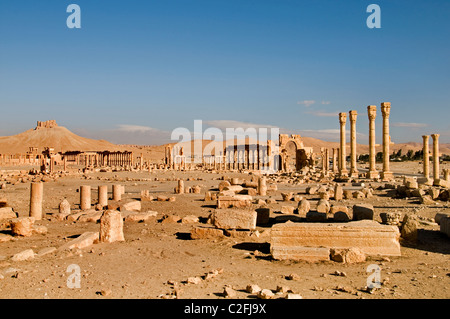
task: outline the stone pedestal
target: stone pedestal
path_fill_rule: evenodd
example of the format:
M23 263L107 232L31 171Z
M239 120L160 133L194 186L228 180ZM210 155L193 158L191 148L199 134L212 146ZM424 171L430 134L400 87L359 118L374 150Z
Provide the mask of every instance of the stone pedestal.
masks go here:
M123 231L123 219L120 211L110 211L105 211L100 219L100 231L99 238L100 242L106 242L111 243L117 241L125 241Z
M36 220L41 220L43 215L42 209L43 195L43 185L42 181L37 183L31 183L30 194L30 203L29 216L34 218Z
M267 192L267 189L266 180L265 176L263 176L258 179L258 185L257 189L258 195L262 196L266 196Z

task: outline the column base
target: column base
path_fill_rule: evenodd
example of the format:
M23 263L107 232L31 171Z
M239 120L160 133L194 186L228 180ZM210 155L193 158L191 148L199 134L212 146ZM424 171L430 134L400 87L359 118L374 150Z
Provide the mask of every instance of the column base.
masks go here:
M350 171L349 177L354 178L359 178L359 172L357 171Z
M391 172L381 172L381 176L380 174L382 180L385 181L389 181L394 179L393 173Z
M380 176L378 171L369 171L368 173L367 171L366 178L373 179L378 179Z
M339 173L340 176L343 176L348 177L348 172L349 174L348 170L341 170Z

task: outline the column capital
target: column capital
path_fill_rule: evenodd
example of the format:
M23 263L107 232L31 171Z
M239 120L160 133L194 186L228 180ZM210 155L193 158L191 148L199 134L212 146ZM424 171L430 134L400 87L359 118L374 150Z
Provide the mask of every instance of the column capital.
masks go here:
M434 139L432 140L437 140L439 138L440 134L431 134L431 137Z
M351 122L356 122L358 113L357 112L356 110L353 110L349 111L349 118Z
M347 114L343 112L339 113L339 120L340 124L345 125L347 117Z
M367 109L369 120L375 120L376 116L376 111L377 109L376 105L369 105L367 108Z
M381 104L381 108L382 116L385 117L389 117L390 113L391 103L389 102L384 102L382 103Z

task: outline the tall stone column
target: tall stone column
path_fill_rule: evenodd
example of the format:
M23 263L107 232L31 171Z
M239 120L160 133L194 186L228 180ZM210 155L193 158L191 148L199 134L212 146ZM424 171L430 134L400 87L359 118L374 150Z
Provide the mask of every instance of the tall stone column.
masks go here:
M424 135L422 136L423 140L423 174L425 178L429 178L429 137L428 135Z
M375 149L376 141L375 128L376 110L376 106L374 105L370 105L367 107L369 122L369 171L367 174L367 178L371 179L375 179L379 178L379 174L376 169L376 147Z
M431 136L433 140L433 175L434 183L438 183L439 179L439 154L439 146L438 141L440 134L432 134Z
M98 204L103 207L107 206L108 204L108 186L106 185L99 185L98 188Z
M114 184L113 187L113 200L115 201L119 201L121 200L122 190L121 185L117 184Z
M351 157L350 176L353 177L358 177L357 161L356 146L356 129L357 111L353 110L349 112L350 125L351 127L350 133L351 149Z
M30 204L29 215L30 217L34 217L35 220L41 220L43 214L42 210L43 194L43 183L41 182L37 182L35 183L31 183L30 192Z
M80 209L83 210L87 210L91 208L91 186L87 185L84 185L80 187Z
M327 148L325 149L325 153L326 163L325 161L326 167L326 171L328 175L329 167L329 149Z
M348 172L346 166L346 131L345 127L346 123L347 115L346 113L339 113L340 131L340 159L339 163L340 165L339 167L341 176L347 176Z
M333 173L337 173L338 171L337 159L338 157L338 148L332 148L332 153L333 165L332 169Z
M382 102L381 105L381 109L383 120L383 171L380 177L384 180L393 180L393 174L390 170L389 163L390 165L389 155L390 157L390 143L389 126L389 122L390 110L391 106L390 102Z

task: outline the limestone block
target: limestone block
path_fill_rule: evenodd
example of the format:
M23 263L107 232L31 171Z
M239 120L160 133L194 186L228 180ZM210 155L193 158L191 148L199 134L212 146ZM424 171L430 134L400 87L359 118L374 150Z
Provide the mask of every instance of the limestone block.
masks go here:
M121 204L119 209L121 210L119 211L140 211L141 209L141 202L136 200L123 204Z
M210 239L223 238L224 236L223 230L211 227L199 226L194 226L191 230L190 235L192 240L193 239Z
M6 219L10 219L18 217L16 216L18 215L14 212L12 207L1 207L0 210L0 220Z
M329 204L328 200L322 199L321 198L318 202L316 209L316 211L320 213L324 213L327 214L330 210L330 202Z
M356 263L365 262L366 260L366 254L360 249L356 247L350 247L352 248L338 249L331 249L330 252L330 256L333 261L351 264L352 263Z
M82 249L88 247L99 242L99 232L85 232L78 237L65 244L61 246L58 250L63 250Z
M330 207L329 217L334 219L334 221L344 222L348 222L350 219L349 211L346 205L334 205Z
M337 201L339 201L343 199L343 189L341 185L337 184L334 189L334 199Z
M33 225L35 221L34 217L18 217L20 218L15 218L10 220L10 224L11 230L12 235L17 236L30 237L33 233Z
M299 203L297 208L298 212L298 214L302 217L306 217L307 214L310 210L310 203L307 199L303 198Z
M34 259L35 255L34 251L32 249L28 249L26 250L25 250L12 256L11 259L13 261L23 261L27 260Z
M252 203L252 196L246 195L236 195L234 196L219 196L217 200L217 208L221 209L224 208L242 208L251 207Z
M121 213L118 211L107 211L103 213L103 214L100 220L100 237L99 235L100 242L106 242L111 243L117 241L125 241L123 233L123 219Z
M230 182L226 181L221 181L223 182L219 183L219 187L218 185L219 191L221 191L226 187L227 187L231 186Z
M272 256L276 259L297 259L299 254L295 252L299 247L332 248L348 248L357 247L367 255L400 256L399 231L397 226L382 225L374 221L366 220L344 223L296 223L288 222L281 224L275 224L271 230L271 240L270 240Z
M311 262L316 262L330 259L330 249L323 247L312 247L300 246L284 247L274 246L271 250L272 257L277 260L299 260Z
M252 210L247 210L225 209L218 209L212 214L211 218L212 224L218 228L229 229L248 229L253 230L256 228L257 212Z
M379 214L383 224L399 226L401 222L402 214L401 212L383 212Z
M406 214L404 217L402 224L401 231L401 237L406 240L414 242L417 241L417 233L418 223L417 216L415 215L410 215Z
M438 213L434 216L436 217L434 218L436 223L440 225L440 221L444 218L448 216L450 216L450 213L440 213L442 212Z
M445 217L441 218L440 223L440 232L444 233L445 234L449 237L450 237L450 217L446 216L448 217Z
M66 216L70 214L71 213L71 209L70 204L67 200L68 199L64 199L59 205L59 214Z
M374 209L373 205L367 204L359 204L353 206L353 220L362 220L364 219L373 220L374 216Z
M77 220L77 222L91 222L95 223L98 222L103 214L103 211L92 211L94 212L89 212L81 215Z
M281 209L281 213L284 214L294 214L295 208L294 206L282 206Z
M125 222L146 222L153 219L156 219L157 213L156 211L149 211L145 212L134 212L127 215L124 219Z
M307 222L323 222L327 220L327 213L324 212L310 211L306 214L306 218Z
M270 208L266 208L262 207L256 209L257 215L257 219L256 224L259 225L265 225L269 223L270 217L270 212L271 212Z

